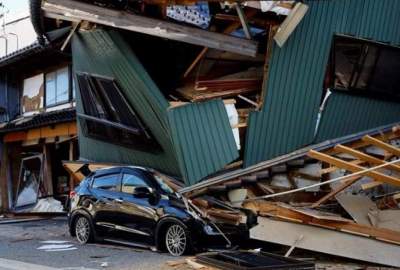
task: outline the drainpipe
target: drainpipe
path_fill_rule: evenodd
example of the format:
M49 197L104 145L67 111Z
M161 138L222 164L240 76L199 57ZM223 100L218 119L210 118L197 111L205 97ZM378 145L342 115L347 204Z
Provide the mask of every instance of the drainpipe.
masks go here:
M317 135L319 130L320 123L323 113L324 110L326 106L326 104L328 100L332 93L330 89L328 88L322 103L320 107L315 128L313 141L315 141Z

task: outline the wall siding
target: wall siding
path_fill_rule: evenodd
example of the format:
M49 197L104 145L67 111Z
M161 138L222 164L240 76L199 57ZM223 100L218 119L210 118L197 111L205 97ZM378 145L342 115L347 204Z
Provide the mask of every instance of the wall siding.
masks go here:
M319 107L322 96L322 89L323 81L332 41L334 33L343 34L385 42L395 45L400 44L400 1L394 0L331 0L329 1L305 1L310 7L307 14L283 47L281 49L274 43L270 64L270 68L265 91L264 104L261 110L250 114L246 139L244 166L249 166L292 151L312 142ZM336 125L343 125L339 121Z
M146 166L154 168L173 175L181 175L178 164L168 130L168 125L165 111L169 105L140 63L134 54L127 46L120 35L116 32L111 31L95 30L97 31L84 32L74 35L72 44L73 58L73 68L74 72L86 72L115 78L120 85L127 99L163 149L162 153L150 153L131 149L86 137L82 133L79 120L78 128L80 137L79 144L81 158L99 162L111 162ZM79 94L77 94L77 112L83 112L81 99Z
M202 103L193 103L168 110L168 116L171 129L171 133L181 168L185 179L189 179L189 184L194 184L208 175L221 169L226 165L239 157L235 141L224 104L221 100L214 100Z
M400 103L373 99L358 96L354 96L339 92L333 92L329 98L325 109L323 112L320 124L315 142L321 142L330 139L341 137L350 134L380 126L389 124L399 122L400 118Z
M219 170L238 157L238 153L226 110L221 100L214 100L209 102L189 104L181 107L169 108L169 103L165 98L136 57L132 50L118 33L113 31L97 30L75 34L72 42L73 58L73 71L78 72L85 72L115 78L121 87L128 101L163 149L163 153L155 153L139 151L86 137L78 124L79 138L80 158L93 161L138 165L154 168L166 173L181 177L187 185L196 183L205 177ZM83 112L81 99L77 88L77 113Z

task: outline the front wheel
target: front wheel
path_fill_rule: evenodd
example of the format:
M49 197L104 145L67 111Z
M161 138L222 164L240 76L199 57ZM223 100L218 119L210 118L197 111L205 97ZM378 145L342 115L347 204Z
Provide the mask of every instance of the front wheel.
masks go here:
M165 241L166 247L169 253L174 256L181 256L189 251L191 247L191 243L190 234L182 225L175 223L177 224L172 224L167 230L165 236Z
M80 216L76 218L75 227L75 234L77 239L80 244L85 244L90 242L94 239L93 238L94 233L90 222L88 218L84 216Z

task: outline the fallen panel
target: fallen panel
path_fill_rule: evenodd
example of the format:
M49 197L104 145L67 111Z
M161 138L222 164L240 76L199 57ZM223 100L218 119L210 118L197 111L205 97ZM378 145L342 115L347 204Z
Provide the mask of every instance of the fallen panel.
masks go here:
M274 220L266 218L259 217L258 220L259 225L250 230L251 238L289 246L294 244L301 234L303 236L302 240L296 242L296 247L304 249L363 261L396 267L400 267L400 246L394 244L386 243L369 238L347 234L327 229L287 222Z
M62 0L47 0L43 5L42 9L45 11L45 16L52 18L74 21L87 21L100 24L159 37L188 43L196 45L256 57L258 44L254 41L242 39L222 34L211 32L152 18L141 16L119 11L104 8L97 6L74 1Z
M195 184L205 177L221 169L225 166L239 157L236 144L225 106L221 100L213 100L208 102L198 103L193 103L182 106L169 109L168 113L168 117L172 139L183 176L187 185Z
M376 204L372 200L366 196L343 193L336 195L336 199L339 203L354 220L356 223L369 226L372 225L368 217L369 210L377 210Z

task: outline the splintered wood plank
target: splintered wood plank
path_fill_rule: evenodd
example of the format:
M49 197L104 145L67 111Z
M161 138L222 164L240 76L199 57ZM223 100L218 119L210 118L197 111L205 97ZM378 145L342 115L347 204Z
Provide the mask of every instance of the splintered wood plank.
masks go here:
M349 171L354 172L353 173L362 171L366 169L364 167L350 163L334 157L312 150L310 150L308 154L311 157L316 159L333 165ZM369 171L364 173L363 174L363 175L371 177L378 181L387 183L393 185L400 186L400 179L390 176L384 174L379 172L373 171Z
M400 246L363 237L344 233L337 231L311 226L259 217L258 222L259 224L250 230L250 234L251 238L274 243L290 246L298 239L300 235L303 235L302 241L298 241L296 247L304 249L354 259L396 267L400 267Z
M348 147L341 145L336 145L335 148L336 149L344 153L350 154L356 158L366 161L375 165L381 165L387 163L386 161L380 159L367 154L357 150L352 149ZM388 164L386 167L386 168L391 169L398 171L400 171L400 166L398 165L392 164Z
M159 37L183 42L205 47L251 56L253 57L257 55L258 43L253 41L191 27L166 21L133 14L122 11L114 10L80 2L68 0L48 0L43 3L42 8L46 17L66 20L71 21L81 21L83 20L112 27Z
M397 156L400 156L400 149L394 146L384 142L368 135L362 138L363 141L378 147L383 149Z

